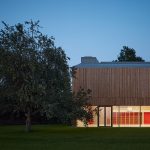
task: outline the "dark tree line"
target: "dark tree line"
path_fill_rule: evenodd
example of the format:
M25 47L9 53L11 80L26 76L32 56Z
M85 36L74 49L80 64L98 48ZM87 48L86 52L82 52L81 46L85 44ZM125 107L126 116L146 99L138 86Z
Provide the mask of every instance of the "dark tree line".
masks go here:
M72 120L87 118L87 119L91 117L87 110L88 103L87 102L90 97L90 91L86 91L81 89L76 95L72 93L71 89L70 76L71 78L70 69L67 62L69 58L66 55L64 51L61 47L56 47L54 43L54 38L43 34L40 31L39 21L35 22L31 21L24 22L23 24L19 23L14 26L10 26L3 22L4 28L0 32L0 112L23 112L26 118L26 126L27 132L31 130L31 115L37 112L49 119L52 118L57 118L60 122L65 123L69 123L74 121Z

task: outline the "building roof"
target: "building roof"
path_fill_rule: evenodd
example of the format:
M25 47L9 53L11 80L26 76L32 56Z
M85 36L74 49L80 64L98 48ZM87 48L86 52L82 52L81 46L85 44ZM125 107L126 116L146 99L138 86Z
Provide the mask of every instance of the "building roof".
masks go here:
M85 57L81 57L81 63L73 67L80 68L150 68L150 62L99 62L96 57L87 56Z

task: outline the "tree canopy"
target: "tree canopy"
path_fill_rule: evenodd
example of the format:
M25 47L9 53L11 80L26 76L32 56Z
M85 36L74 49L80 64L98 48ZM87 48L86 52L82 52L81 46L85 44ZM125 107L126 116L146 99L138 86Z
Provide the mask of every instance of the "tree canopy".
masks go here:
M71 117L76 118L82 119L82 115L86 117L86 110L84 107L86 103L85 99L81 102L77 102L77 96L79 100L79 95L83 96L80 98L86 97L86 93L81 90L78 94L73 96L71 89L70 76L70 69L67 62L69 58L66 55L64 51L61 47L56 47L54 43L54 38L43 34L40 31L39 21L34 22L31 20L24 23L19 23L14 26L10 26L3 21L4 28L0 32L0 98L0 110L4 110L21 111L25 113L26 119L26 128L29 132L31 128L31 115L37 111L48 118L57 117L60 121L65 123L71 120Z
M126 47L128 46L123 46L123 50L122 48L121 51L116 61L121 61L119 62L124 61L144 61L144 59L142 57L136 56L136 51L132 48Z

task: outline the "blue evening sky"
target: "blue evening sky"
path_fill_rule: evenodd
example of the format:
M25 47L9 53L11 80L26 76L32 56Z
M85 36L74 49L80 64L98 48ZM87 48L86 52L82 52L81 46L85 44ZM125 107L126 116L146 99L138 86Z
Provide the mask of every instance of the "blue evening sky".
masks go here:
M42 27L42 32L50 36L54 36L56 40L55 39L56 46L60 46L64 49L66 53L71 59L69 62L70 66L80 63L80 57L85 56L95 56L101 61L111 61L116 59L123 45L125 45L135 49L137 51L137 55L143 57L146 61L150 61L150 0L0 0L0 21L4 21L11 25L28 20L40 20L40 24L43 28ZM0 24L0 28L3 26Z

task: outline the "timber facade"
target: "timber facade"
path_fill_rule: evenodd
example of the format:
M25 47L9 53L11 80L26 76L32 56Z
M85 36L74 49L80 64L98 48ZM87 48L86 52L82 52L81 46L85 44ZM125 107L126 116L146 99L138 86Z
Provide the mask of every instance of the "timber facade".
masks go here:
M121 127L119 126L128 127L150 126L150 62L103 62L99 63L95 57L82 57L80 64L75 66L77 70L76 71L76 77L73 81L73 91L76 92L81 88L88 89L92 89L92 98L90 102L92 104L92 108L97 110L99 112L95 113L93 111L93 119L89 121L88 126L110 126ZM83 126L83 122L77 120L77 126Z

